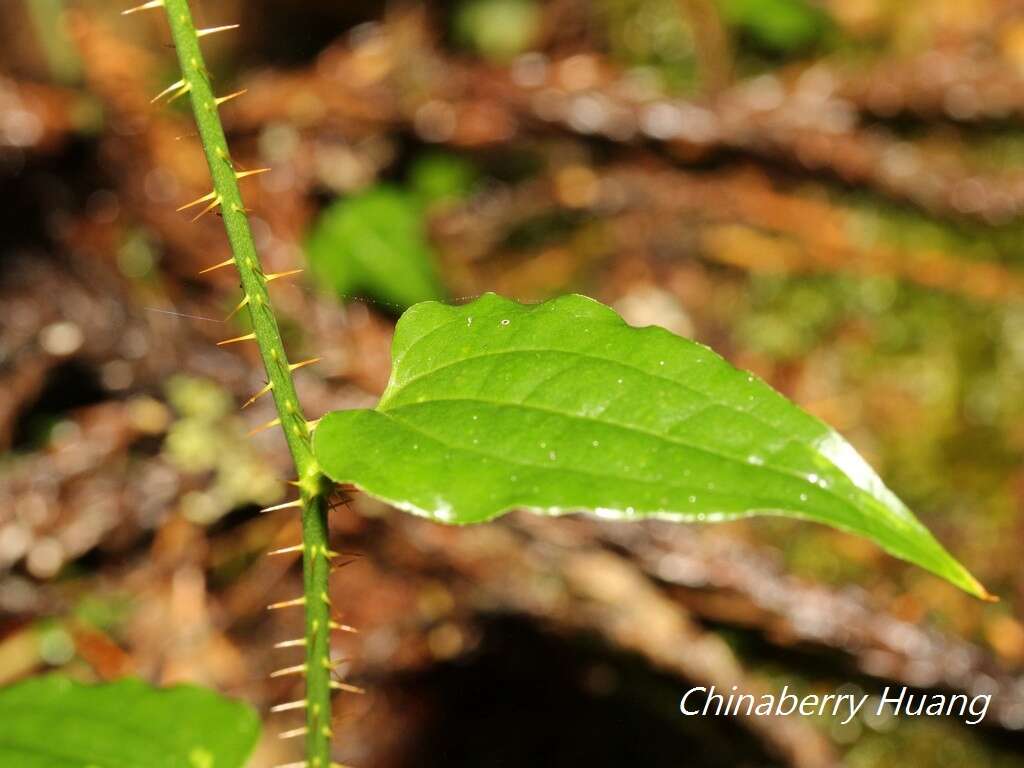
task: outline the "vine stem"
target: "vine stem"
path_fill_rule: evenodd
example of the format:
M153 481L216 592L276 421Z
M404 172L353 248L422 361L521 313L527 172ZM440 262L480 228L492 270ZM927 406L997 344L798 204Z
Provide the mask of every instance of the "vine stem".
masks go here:
M213 182L208 208L219 206L252 321L254 339L258 345L281 425L297 472L302 519L304 596L299 602L305 606L306 756L307 768L328 768L330 764L331 717L330 614L328 587L331 553L327 545L327 496L331 486L318 467L310 447L310 427L301 409L275 315L270 304L266 276L260 264L237 180L242 176L232 163L208 72L200 49L199 37L186 0L162 0L183 74L178 91L188 93Z

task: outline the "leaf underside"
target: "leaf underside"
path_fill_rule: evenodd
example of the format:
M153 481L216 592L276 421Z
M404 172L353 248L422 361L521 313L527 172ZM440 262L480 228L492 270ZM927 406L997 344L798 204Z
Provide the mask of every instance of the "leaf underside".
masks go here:
M243 768L260 732L259 720L252 708L193 685L157 690L137 680L129 679L103 685L87 686L56 676L37 678L0 690L0 765L22 768Z
M349 483L399 508L445 523L475 523L520 508L551 515L581 511L622 520L719 521L754 515L778 515L815 521L868 537L891 554L936 573L975 596L988 597L983 587L944 549L841 436L752 375L737 369L706 347L657 327L631 328L610 308L583 296L569 295L539 305L524 305L490 294L459 308L427 301L405 312L396 329L391 380L376 409L333 412L322 419L314 435L314 452L325 473L338 482Z

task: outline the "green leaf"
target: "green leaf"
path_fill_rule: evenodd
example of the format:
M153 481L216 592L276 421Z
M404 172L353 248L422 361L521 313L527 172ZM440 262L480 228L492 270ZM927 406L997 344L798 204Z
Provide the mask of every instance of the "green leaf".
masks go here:
M0 689L0 765L22 768L243 768L259 736L260 722L252 708L199 687L182 685L160 690L131 678L104 685L83 685L58 676L47 676Z
M929 533L838 433L803 411L755 377L730 365L708 348L655 327L631 328L609 308L577 294L529 307L490 294L460 308L425 302L404 313L395 332L391 380L376 409L333 412L322 419L314 435L314 452L323 470L337 482L351 483L401 509L447 523L478 523L519 507L545 514L587 511L612 519L659 518L680 521L719 521L763 513L817 521L866 536L892 554L930 570L976 596L987 596L985 590Z
M307 241L306 250L313 274L326 286L341 296L364 295L405 308L419 301L443 298L443 293L435 271L433 252L426 238L421 207L413 196L397 188L383 185L331 204L318 218Z
M528 48L536 38L541 26L541 9L534 0L463 0L456 8L453 20L454 39L461 45L475 51L486 58L498 61L507 61Z
M409 173L409 185L419 200L426 205L430 206L458 201L468 196L477 181L477 171L471 163L458 155L439 152L429 152L419 157L413 164Z
M781 53L787 53L813 45L822 39L831 26L831 19L825 11L803 0L718 0L722 15L729 24L747 34L756 43L767 49Z

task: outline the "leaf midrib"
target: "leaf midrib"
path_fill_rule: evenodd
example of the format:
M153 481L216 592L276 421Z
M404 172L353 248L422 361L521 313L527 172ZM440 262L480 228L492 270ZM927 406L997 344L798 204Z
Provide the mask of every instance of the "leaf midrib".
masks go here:
M540 406L487 400L479 398L440 398L397 406L384 411L377 411L380 415L391 418L421 435L449 449L459 450L518 466L549 471L556 469L597 478L610 478L627 482L636 482L646 485L658 485L667 484L678 489L700 493L731 494L702 487L681 484L672 479L656 480L595 472L582 468L560 466L556 467L519 460L513 460L503 455L492 454L478 447L449 443L414 424L393 415L397 411L433 404L454 403L475 403L503 408L525 408L566 418L587 421L595 424L629 431L708 454L750 468L750 464L744 460L699 446L672 439L640 428L612 421L603 421L582 415L565 413ZM833 489L813 486L818 490L827 494L855 513L855 519L866 519L852 502L837 494ZM755 467L760 470L768 470L780 475L807 482L803 475L767 464ZM782 510L794 509L783 502L770 507ZM770 500L765 497L755 497L764 500Z
M856 535L869 535L874 537L879 545L902 558L917 557L919 563L933 563L935 568L942 568L949 564L943 561L941 545L937 552L931 547L922 547L919 542L908 539L902 542L902 547L895 547L870 531L897 532L891 527L879 529L875 522L861 513L857 507L847 500L838 497L842 506L853 511L856 516L852 519L861 523L859 528L849 517L844 520L826 518L815 512L794 509L787 504L776 504L734 513L723 510L714 510L690 513L683 510L655 510L651 514L668 513L695 520L699 514L719 513L738 518L766 513L792 517L834 526ZM552 467L514 460L488 453L477 447L450 444L415 425L384 412L376 411L383 417L388 418L446 448L473 454L515 466L550 471ZM559 471L581 474L589 477L618 479L648 485L657 485L661 482L616 476L605 473L600 474L581 469L561 467ZM498 514L521 505L514 502L493 510L488 510L488 514ZM903 519L891 514L886 514L883 520L897 522L906 530ZM713 493L705 488L693 489L702 493ZM678 486L674 487L690 490L690 486ZM920 531L915 527L911 527L914 534ZM833 493L828 489L819 489L823 491ZM888 507L881 506L888 513ZM934 559L939 555L939 563Z
M780 430L777 426L767 421L755 412L736 407L725 401L717 399L680 381L653 373L630 363L590 353L556 349L517 348L505 350L491 351L465 357L418 374L403 382L391 381L376 408L380 411L385 409L394 410L406 405L388 406L389 401L395 399L396 394L420 380L444 370L466 363L485 358L524 353L563 355L573 356L618 366L627 370L634 371L657 381L661 381L676 386L694 394L706 404L716 405L725 409L739 411L772 432L774 438L786 444L803 445L798 439ZM451 324L446 323L420 339L425 338ZM409 353L420 340L407 349L405 354ZM819 425L823 433L829 428L824 425ZM396 372L401 364L401 360L395 363Z
M513 466L546 471L557 470L561 472L578 474L599 479L612 479L652 486L668 484L678 489L703 493L718 493L725 496L729 494L697 487L611 474L594 472L583 468L555 467L518 460L490 453L479 448L459 445L449 443L415 425L401 419L391 417L387 414L380 414L392 419L412 431L448 449L465 452ZM788 511L788 507L776 505L764 509L777 509L781 511ZM679 514L684 515L692 514L679 509ZM722 510L714 510L726 514L733 514ZM745 510L736 514L746 514ZM693 512L694 516L701 513ZM670 510L659 510L666 512Z
M402 404L378 411L384 415L392 414L402 410L433 404L456 403L474 403L502 408L522 408L560 417L618 429L651 438L718 458L749 469L766 470L776 474L809 483L806 476L797 471L771 464L752 465L744 458L718 450L648 430L641 427L614 420L597 418L583 414L565 412L544 406L524 402L491 400L477 397L457 397L455 398L433 398L413 403ZM831 488L814 485L815 489L822 491L845 503L849 503ZM712 404L724 407L721 403L715 402ZM684 421L693 417L696 413L688 416ZM404 425L409 422L399 419Z

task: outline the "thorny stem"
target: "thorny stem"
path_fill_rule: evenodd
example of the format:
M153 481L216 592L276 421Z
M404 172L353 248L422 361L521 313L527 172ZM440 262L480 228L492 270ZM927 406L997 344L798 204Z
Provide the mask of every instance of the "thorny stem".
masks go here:
M310 429L300 406L275 316L269 302L266 277L260 265L219 114L187 0L163 0L183 76L183 89L188 91L213 183L213 202L218 202L252 320L253 330L267 374L280 422L296 469L301 500L305 615L307 745L306 764L309 768L329 768L331 710L328 581L330 567L327 540L327 496L330 486L319 470L310 448Z

